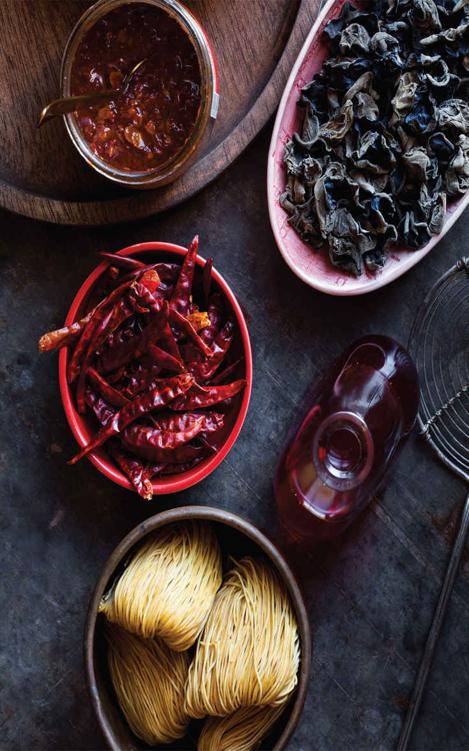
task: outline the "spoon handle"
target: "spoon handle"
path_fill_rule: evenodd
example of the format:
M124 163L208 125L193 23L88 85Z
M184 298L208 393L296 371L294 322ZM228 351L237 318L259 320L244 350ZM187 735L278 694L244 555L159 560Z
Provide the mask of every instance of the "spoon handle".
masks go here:
M103 90L98 92L94 92L89 94L72 96L61 98L54 100L44 107L40 115L38 123L38 127L51 118L69 113L74 111L81 106L90 106L102 100L110 99L117 92L114 90Z

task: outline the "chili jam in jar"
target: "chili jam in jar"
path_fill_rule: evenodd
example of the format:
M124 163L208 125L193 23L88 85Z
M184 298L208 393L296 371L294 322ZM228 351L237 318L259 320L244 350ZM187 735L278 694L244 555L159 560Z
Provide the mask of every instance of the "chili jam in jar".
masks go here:
M91 166L116 181L139 187L149 187L172 180L180 174L199 145L208 120L215 117L218 100L216 70L211 50L201 26L186 9L174 0L101 0L85 13L73 31L65 52L62 70L63 91L65 95L79 95L107 89L116 90L109 100L99 100L96 105L83 107L66 117L67 128L76 146ZM123 87L125 75L141 60L146 60L133 76L129 86Z

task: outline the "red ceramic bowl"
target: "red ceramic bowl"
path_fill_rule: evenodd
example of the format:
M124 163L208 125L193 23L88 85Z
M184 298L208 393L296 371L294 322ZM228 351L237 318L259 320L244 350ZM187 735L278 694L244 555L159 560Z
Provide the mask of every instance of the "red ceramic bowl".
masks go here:
M244 360L239 364L239 370L233 378L245 378L247 382L245 389L234 399L232 410L228 413L222 442L216 454L204 460L190 470L176 475L170 475L153 481L153 491L155 495L172 493L184 490L198 483L214 471L227 455L237 439L245 419L249 403L252 385L252 354L247 326L241 309L231 289L217 270L213 269L212 279L223 294L232 310L238 324L239 334L233 342L232 347L235 357L243 356ZM74 436L80 447L84 447L96 431L96 425L92 418L78 413L75 407L74 395L67 381L66 375L68 358L68 348L63 348L59 354L59 377L60 391L67 420ZM149 262L166 260L172 262L181 261L187 249L170 243L160 242L147 242L133 245L118 251L119 255L143 258ZM65 325L70 324L85 314L87 300L92 289L98 279L108 267L108 263L103 262L89 275L76 294L66 318ZM129 481L107 454L104 447L89 454L88 458L102 474L121 486L133 491ZM197 269L203 268L205 261L203 257L197 256Z

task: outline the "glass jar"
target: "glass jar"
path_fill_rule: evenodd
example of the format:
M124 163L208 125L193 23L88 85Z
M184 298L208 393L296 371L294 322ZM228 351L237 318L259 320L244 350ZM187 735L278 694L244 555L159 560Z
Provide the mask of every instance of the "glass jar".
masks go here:
M201 76L201 101L197 119L185 144L175 155L162 164L144 171L131 171L117 168L96 155L86 140L78 124L75 113L64 115L65 125L73 143L81 155L90 166L98 172L113 181L133 188L150 189L170 183L186 171L203 145L208 141L212 127L217 115L219 101L217 68L214 54L207 36L202 26L189 10L176 0L99 0L82 15L70 35L63 56L61 70L61 96L71 96L71 74L73 62L79 45L87 31L101 18L120 6L134 4L147 4L163 10L176 19L187 34L196 52Z
M417 371L409 355L401 345L387 336L371 335L354 343L311 390L300 426L288 443L277 469L275 481L275 492L281 523L289 541L307 545L332 538L344 530L382 487L399 452L415 423L419 402L419 388Z

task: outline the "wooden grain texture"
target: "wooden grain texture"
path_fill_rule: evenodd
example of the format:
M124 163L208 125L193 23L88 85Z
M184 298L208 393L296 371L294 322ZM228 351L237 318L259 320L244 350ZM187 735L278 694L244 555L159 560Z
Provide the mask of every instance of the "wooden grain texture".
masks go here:
M134 191L115 185L89 168L71 143L61 120L53 121L38 131L36 127L37 116L43 105L58 95L61 54L71 29L90 2L85 0L3 0L0 4L0 45L3 53L0 59L0 136L3 146L0 164L0 205L20 214L63 224L104 224L138 219L174 206L195 193L212 180L242 152L274 112L291 68L318 10L320 0L189 0L188 5L202 22L213 44L220 71L220 111L208 146L188 172L173 185L151 191Z

